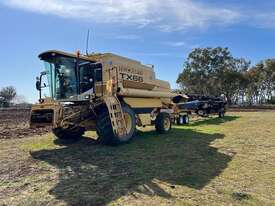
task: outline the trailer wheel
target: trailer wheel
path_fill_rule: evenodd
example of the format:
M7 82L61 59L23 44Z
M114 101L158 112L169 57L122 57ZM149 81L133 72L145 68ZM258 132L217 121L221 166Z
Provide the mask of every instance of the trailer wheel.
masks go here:
M225 114L224 111L220 111L222 112L219 112L219 118L224 118Z
M77 139L81 137L82 137L85 132L85 128L76 126L72 127L71 127L67 129L62 128L58 128L52 129L53 134L59 139L64 140L68 140Z
M128 106L126 105L122 105L122 109L124 113L124 118L126 122L127 135L125 136L119 136L115 134L114 134L111 121L109 115L109 113L107 109L103 109L100 113L97 118L96 125L96 131L98 135L98 140L101 144L108 145L117 145L119 144L128 142L134 137L136 129L136 119L135 114L132 109Z
M204 110L201 109L197 111L197 114L202 117L209 117L209 114Z
M178 119L177 120L177 124L180 125L184 125L189 124L189 116L187 115L180 115Z
M168 113L162 113L164 112L160 113L159 113L156 119L155 124L156 131L161 134L163 134L168 133L171 129L172 124L170 116Z

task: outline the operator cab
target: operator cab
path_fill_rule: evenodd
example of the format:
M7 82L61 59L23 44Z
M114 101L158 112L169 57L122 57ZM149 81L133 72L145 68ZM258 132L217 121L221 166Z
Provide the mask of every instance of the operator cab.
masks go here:
M40 77L36 84L37 89L40 91L40 100L41 98L41 89L45 87L45 84L42 88L41 84L43 76L47 76L47 81L50 93L51 99L59 101L78 101L89 100L91 96L95 96L95 86L96 82L102 82L102 64L90 60L86 57L77 55L73 55L55 51L49 51L39 55L39 58L44 61L45 67L45 72L42 72Z

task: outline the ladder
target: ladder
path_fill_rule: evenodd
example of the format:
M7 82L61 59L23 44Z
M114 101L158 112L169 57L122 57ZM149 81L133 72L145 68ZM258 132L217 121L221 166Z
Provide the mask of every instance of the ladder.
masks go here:
M119 100L117 97L116 93L118 86L118 76L117 69L110 69L109 72L109 81L107 81L107 92L105 96L104 95L104 100L107 106L114 133L115 134L120 137L126 136L127 134L127 129L123 111Z
M127 134L126 123L124 118L124 114L122 110L121 104L116 95L112 95L114 96L106 96L104 99L108 109L111 122L114 133L120 137L126 136Z

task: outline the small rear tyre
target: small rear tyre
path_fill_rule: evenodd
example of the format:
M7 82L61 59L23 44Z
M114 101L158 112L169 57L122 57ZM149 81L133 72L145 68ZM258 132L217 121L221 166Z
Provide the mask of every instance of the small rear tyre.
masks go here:
M209 114L204 110L198 110L197 114L202 117L209 117Z
M162 113L164 112L160 113L159 113L156 119L155 124L156 131L160 134L164 134L169 132L171 130L172 124L170 116L168 113Z
M225 117L225 113L222 111L223 112L219 112L219 118L224 118Z
M136 131L136 119L135 114L132 109L128 106L126 105L122 105L122 109L124 114L124 118L126 123L127 135L122 137L118 136L119 135L114 134L111 121L109 115L107 108L102 109L102 111L100 111L100 113L97 118L96 125L96 130L98 135L98 139L99 143L106 145L116 145L129 142L134 136Z
M187 115L180 115L177 120L177 125L184 125L189 124L189 116Z
M85 132L85 128L80 127L76 126L66 129L62 128L58 128L52 129L53 134L59 139L64 140L72 140L81 138L83 136Z

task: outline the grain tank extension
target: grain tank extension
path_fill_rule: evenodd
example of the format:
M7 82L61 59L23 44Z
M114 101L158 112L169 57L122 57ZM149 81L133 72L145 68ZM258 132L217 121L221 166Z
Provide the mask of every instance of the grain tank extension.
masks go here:
M73 54L52 50L40 54L39 57L45 64L45 71L43 71L37 81L36 86L40 93L40 98L39 103L33 106L31 116L31 127L52 126L52 130L56 137L63 139L79 138L83 135L85 131L96 131L98 135L98 139L101 143L111 145L127 142L134 136L137 127L141 127L151 125L155 125L157 132L162 133L169 132L172 124L175 120L174 111L175 104L187 97L184 95L179 95L172 93L169 83L161 80L156 79L155 73L152 67L146 66L136 61L110 53L85 55ZM41 93L44 87L49 87L49 97L43 99Z

